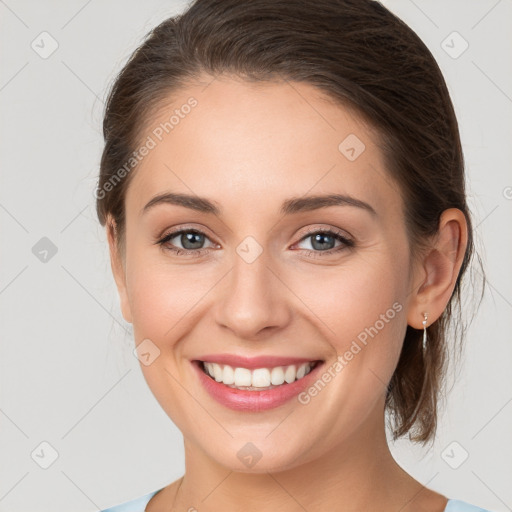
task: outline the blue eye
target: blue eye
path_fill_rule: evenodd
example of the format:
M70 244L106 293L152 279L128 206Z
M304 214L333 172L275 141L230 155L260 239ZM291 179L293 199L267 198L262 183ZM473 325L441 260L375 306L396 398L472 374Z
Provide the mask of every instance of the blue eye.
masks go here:
M312 252L316 253L315 256L322 256L325 254L330 254L354 245L353 241L333 230L328 229L326 230L316 230L311 232L306 236L302 238L301 242L309 239L311 240L310 244L314 250L307 249L311 255ZM334 246L336 241L341 242L338 247Z
M167 234L156 243L179 256L184 255L200 256L210 251L212 247L219 246L213 243L211 247L205 248L201 246L209 239L206 234L196 229L182 229ZM309 257L321 257L335 253L354 246L354 241L331 229L327 229L321 230L317 229L311 231L298 242L299 243L311 238L311 245L312 249L304 249ZM170 242L176 238L183 247L178 247L173 243ZM336 241L340 241L340 245L335 246Z
M182 229L168 234L156 243L179 255L185 254L188 255L192 254L197 255L201 255L204 250L201 246L208 237L201 231L194 229ZM170 244L170 241L179 237L179 241L182 245L182 248L178 247L173 244Z
M306 256L314 259L317 258L325 258L332 256L355 246L355 243L352 239L348 238L339 232L332 229L320 229L316 228L309 230L307 235L302 238L299 243L309 239L311 240L310 244L313 249L304 249ZM341 243L337 248L334 244L337 239Z

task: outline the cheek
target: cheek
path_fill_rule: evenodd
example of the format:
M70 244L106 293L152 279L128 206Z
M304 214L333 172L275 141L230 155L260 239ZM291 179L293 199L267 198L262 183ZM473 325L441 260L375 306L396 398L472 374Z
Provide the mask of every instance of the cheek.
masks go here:
M169 341L180 337L184 328L191 328L187 323L187 319L194 314L195 309L206 296L216 280L212 276L212 269L208 273L199 265L190 264L181 266L173 265L166 261L158 251L147 252L133 250L127 262L127 290L129 298L135 336L137 342L144 338L149 338L157 344L163 344L165 340Z
M389 380L397 364L407 325L405 301L407 285L404 281L403 270L407 264L406 257L402 260L391 256L391 252L373 253L372 258L358 259L354 258L353 262L337 269L320 269L306 273L299 279L295 280L294 291L307 307L308 319L320 329L325 339L331 346L334 357L342 358L345 378L361 380L362 374L369 376L367 383L370 388L381 385L375 379L382 380L383 386Z
M313 406L316 414L320 415L323 406L346 412L331 420L337 425L333 430L348 431L363 422L365 417L384 399L387 387L397 365L407 325L402 280L398 271L380 272L376 267L373 272L368 269L359 271L352 267L351 271L341 272L336 279L331 277L322 288L322 293L310 294L303 300L322 320L315 323L322 328L325 341L331 345L333 357L321 380L328 379L330 391ZM302 294L309 290L313 280L303 282Z
M359 261L336 268L325 268L303 273L300 278L289 275L289 279L294 279L294 291L303 302L322 322L326 328L330 338L338 338L345 340L349 337L355 337L366 328L376 323L384 315L384 322L389 317L395 318L398 309L404 309L392 305L396 302L402 302L404 294L404 286L402 273L399 266L394 266L390 259L384 259L379 263L367 261Z

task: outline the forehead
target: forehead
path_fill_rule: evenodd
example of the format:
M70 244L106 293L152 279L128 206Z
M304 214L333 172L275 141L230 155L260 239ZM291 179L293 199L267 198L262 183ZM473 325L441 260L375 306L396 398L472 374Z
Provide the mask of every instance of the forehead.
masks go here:
M356 114L325 96L320 90L309 84L292 82L248 82L238 79L222 77L203 81L179 90L148 119L141 141L150 141L151 148L137 166L135 175L127 193L127 202L139 209L152 197L165 191L176 191L215 198L236 208L260 205L265 208L273 197L280 203L285 198L312 193L348 193L372 203L376 209L384 209L387 202L396 202L398 191L385 171L380 151L376 145L377 135Z

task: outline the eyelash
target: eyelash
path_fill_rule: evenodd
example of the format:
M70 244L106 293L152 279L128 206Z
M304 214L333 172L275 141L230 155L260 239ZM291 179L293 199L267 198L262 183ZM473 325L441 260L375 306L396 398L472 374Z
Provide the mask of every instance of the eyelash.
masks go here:
M342 242L342 245L325 251L302 249L310 257L316 258L328 256L343 250L354 247L355 245L354 241L345 237L333 229L328 228L326 229L313 229L308 231L297 243L299 243L317 234L324 234L329 235ZM206 234L199 230L190 228L188 229L180 229L169 233L155 243L159 245L165 249L175 253L178 257L182 255L199 257L210 251L210 248L206 249L187 250L165 245L172 239L179 235L186 233L192 233L202 235L208 238Z

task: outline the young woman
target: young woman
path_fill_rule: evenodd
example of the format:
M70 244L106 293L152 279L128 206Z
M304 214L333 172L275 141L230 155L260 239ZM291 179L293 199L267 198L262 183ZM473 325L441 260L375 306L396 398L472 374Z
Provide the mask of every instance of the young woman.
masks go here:
M183 433L186 459L185 476L165 487L108 511L315 511L446 512L483 510L424 487L394 461L385 437L387 419L395 438L408 434L417 443L433 440L437 420L436 407L445 371L448 326L454 321L463 276L473 256L473 231L465 194L463 158L457 122L445 82L431 53L413 31L380 4L370 0L250 0L196 0L185 13L156 27L118 75L109 97L104 122L105 145L96 195L99 220L106 227L112 264L124 318L133 325L136 346L145 380L163 409Z

